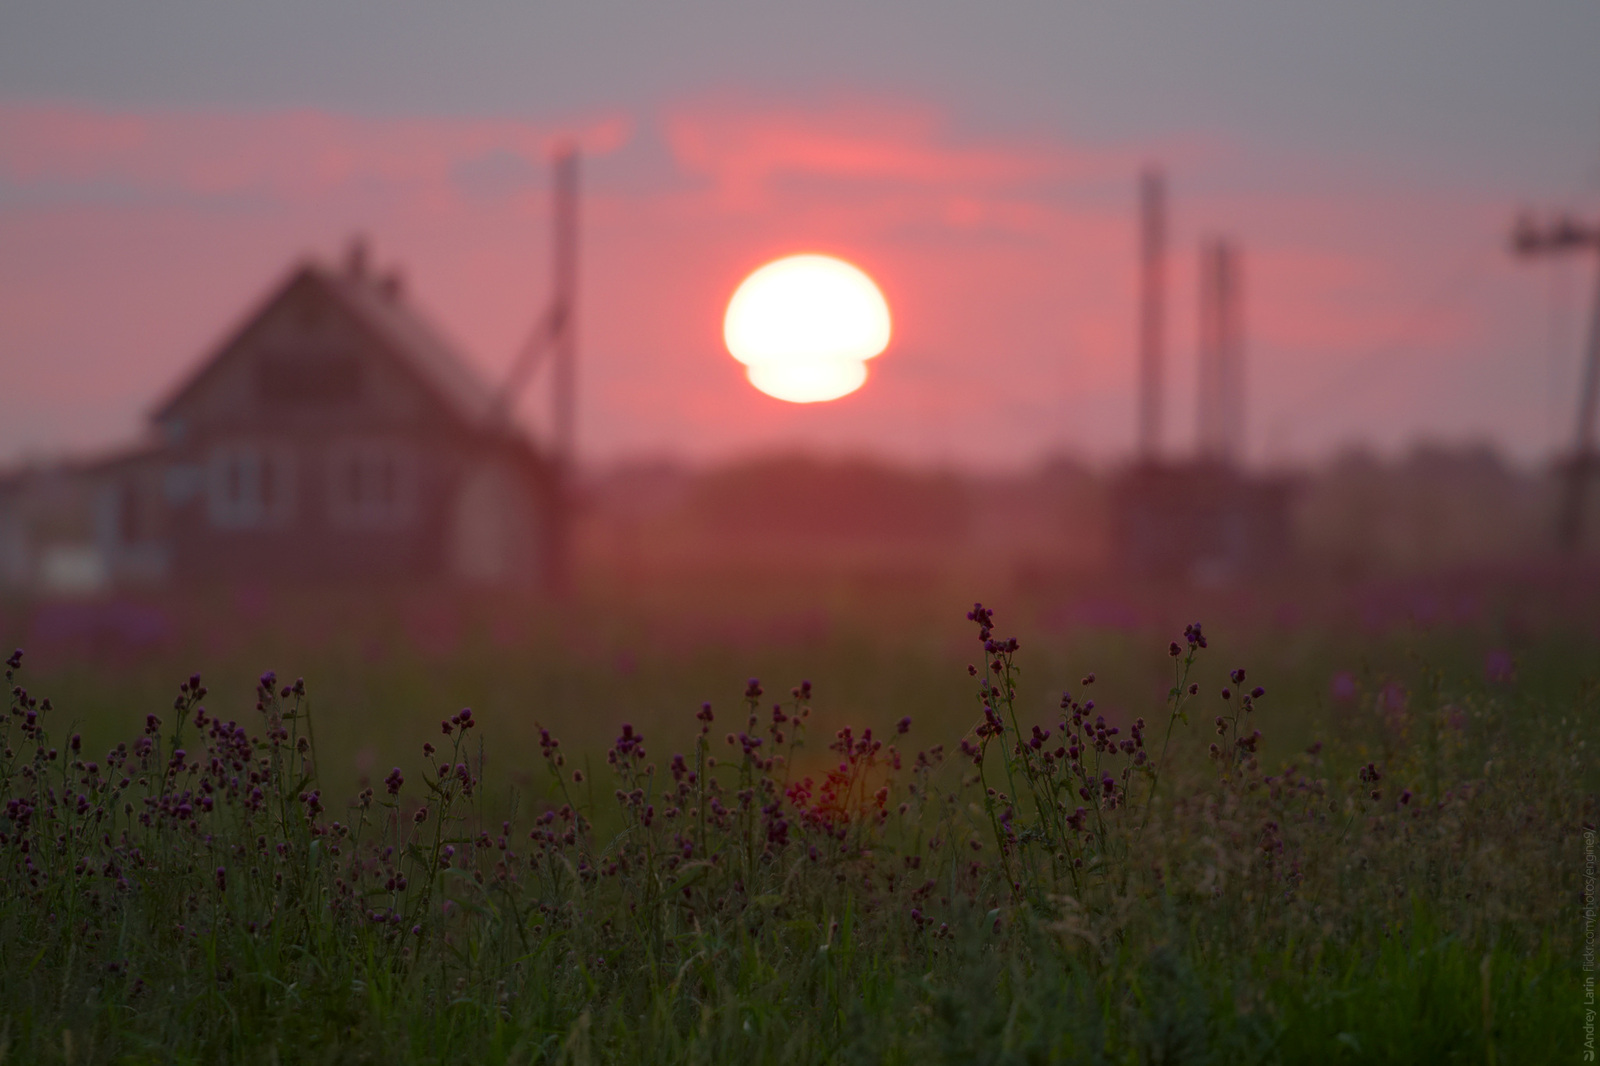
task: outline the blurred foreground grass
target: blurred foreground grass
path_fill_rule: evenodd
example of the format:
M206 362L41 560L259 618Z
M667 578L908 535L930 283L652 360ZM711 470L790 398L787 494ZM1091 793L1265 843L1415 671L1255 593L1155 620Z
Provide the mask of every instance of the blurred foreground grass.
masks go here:
M264 669L305 678L318 708L323 780L341 794L413 753L447 715L467 705L496 722L496 773L511 780L538 767L535 720L562 732L573 746L599 751L624 719L686 742L693 708L735 699L749 676L785 687L808 678L825 725L895 720L906 713L939 735L957 737L975 722L975 707L963 679L974 654L959 622L982 589L982 579L775 579L767 575L691 575L638 588L597 586L575 605L559 606L411 591L338 592L244 588L164 601L0 606L0 641L28 649L34 686L50 694L96 749L123 737L148 712L170 702L173 681L199 669L213 680L212 711L243 720L255 679ZM1246 664L1276 693L1271 744L1285 752L1345 729L1358 714L1354 690L1414 690L1432 670L1461 688L1545 708L1573 700L1583 684L1600 678L1600 582L1551 575L1476 577L1370 586L1198 591L1041 583L1013 575L1005 617L1028 651L1023 697L1041 717L1086 670L1104 677L1100 708L1117 720L1141 713L1168 685L1161 648L1184 624L1202 619L1230 657L1206 666L1216 679Z
M943 587L686 590L557 608L399 593L363 599L253 591L149 606L143 644L101 623L14 609L12 627L30 642L27 688L53 699L52 746L81 731L84 759L138 736L149 712L165 719L141 777L152 821L68 802L84 786L57 760L26 786L31 749L11 735L7 795L34 789L31 853L10 808L0 935L5 1048L19 1061L1283 1061L1546 1061L1579 1051L1582 835L1596 815L1597 635L1583 595L1518 582L1194 595L1019 588L1001 628L1018 639L1015 711L1019 725L1089 736L1059 705L1093 671L1094 712L1126 737L1138 717L1161 725L1173 674L1166 643L1202 617L1211 644L1190 675L1200 690L1160 786L1130 769L1120 788L1078 799L1063 760L1046 774L1005 727L977 769L957 752L984 715L969 663L990 676L958 590ZM216 777L217 813L178 813L200 758L172 769L175 683L201 669L209 718L241 722L260 761L283 725L283 767L261 770L262 801ZM766 701L742 699L753 676L797 714L788 686L810 680L808 743L774 768L758 748L723 745L723 730L770 735ZM1260 750L1204 755L1229 671L1242 666L1268 694L1252 715ZM890 738L903 717L913 720L902 771L875 750L827 752L841 726ZM431 788L442 723L466 705L478 727ZM821 782L842 757L860 791L840 802L784 792L805 775ZM254 709L266 668L308 684L266 720ZM689 784L665 768L671 752L726 761ZM295 770L302 709L315 721L315 781ZM631 762L622 721L649 739L654 774ZM718 724L701 747L700 702L711 701ZM391 766L411 781L384 808ZM378 793L361 811L345 804L364 786ZM562 738L557 768L538 725Z

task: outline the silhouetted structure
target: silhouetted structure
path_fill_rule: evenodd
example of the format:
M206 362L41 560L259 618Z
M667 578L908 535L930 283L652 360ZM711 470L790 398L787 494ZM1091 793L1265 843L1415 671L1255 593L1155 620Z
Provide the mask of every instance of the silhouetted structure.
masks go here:
M552 196L553 293L549 305L515 359L495 399L496 416L507 423L524 390L547 359L551 362L551 434L550 459L553 464L555 503L544 546L550 560L551 590L566 595L571 553L572 486L576 457L576 316L578 225L578 153L570 144L556 155Z
M1140 177L1140 268L1138 454L1142 462L1159 461L1161 449L1164 373L1164 316L1165 294L1166 195L1164 174L1158 167L1149 167Z
M1206 462L1235 465L1242 459L1244 428L1244 395L1242 282L1237 249L1226 239L1214 238L1202 244L1199 268L1199 356L1197 425L1199 454Z
M1225 239L1208 240L1201 249L1197 460L1185 464L1166 460L1160 453L1162 410L1162 341L1166 215L1164 180L1153 167L1140 178L1140 263L1138 445L1136 462L1115 479L1110 492L1111 541L1117 562L1127 572L1146 576L1211 581L1275 570L1290 558L1292 541L1288 484L1247 475L1241 468L1245 424L1244 401L1242 284L1238 250Z
M311 581L446 580L529 589L558 584L560 559L550 548L561 507L557 464L503 417L494 392L406 301L399 274L372 272L363 243L356 241L341 269L310 262L300 265L155 409L150 445L107 460L55 472L53 505L40 492L42 475L15 477L0 496L4 570L13 582L65 591L170 580L267 579Z
M301 265L155 411L149 445L96 463L23 471L0 481L0 583L28 589L83 593L121 585L242 578L312 581L445 580L564 594L568 587L572 465L575 453L578 156L571 145L556 155L553 196L554 296L498 390L483 382L406 300L400 274L372 272L364 242L353 241L341 270L310 262ZM516 427L513 408L548 354L553 354L549 443L542 448Z
M1583 543L1587 488L1590 479L1600 472L1600 455L1596 455L1597 409L1600 405L1600 271L1597 271L1597 283L1580 393L1573 452L1564 460L1566 488L1558 522L1558 539L1563 549L1574 552ZM1600 225L1585 225L1565 216L1553 220L1543 228L1525 215L1519 220L1513 233L1512 246L1516 253L1529 257L1583 250L1600 251Z

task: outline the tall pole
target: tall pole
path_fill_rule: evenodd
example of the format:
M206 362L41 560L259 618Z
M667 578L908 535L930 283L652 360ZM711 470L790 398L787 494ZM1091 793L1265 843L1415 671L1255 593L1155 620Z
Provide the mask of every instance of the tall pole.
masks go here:
M1166 201L1164 173L1152 165L1140 175L1140 211L1141 225L1140 248L1139 365L1138 450L1140 461L1148 464L1158 461L1162 445L1164 308L1165 291Z
M1242 295L1237 247L1224 238L1211 238L1201 245L1199 267L1199 322L1197 412L1198 451L1202 459L1223 464L1236 464L1241 457L1244 425Z
M553 375L553 425L554 447L559 463L568 468L575 460L576 442L575 410L576 402L576 320L578 193L578 155L575 146L566 146L555 157L555 178L553 192L553 283L554 289L551 330L555 344Z
M1223 459L1222 366L1224 340L1222 306L1222 261L1225 253L1220 241L1208 238L1200 247L1198 270L1198 357L1196 403L1197 452L1202 460L1217 462Z
M1574 452L1571 462L1561 520L1560 534L1563 546L1571 552L1581 546L1586 513L1586 493L1588 481L1600 466L1596 452L1596 415L1600 400L1600 270L1597 270L1597 280L1578 410Z
M1586 519L1588 482L1600 469L1600 458L1596 452L1596 419L1600 404L1600 274L1597 284L1579 399L1573 451L1565 465L1566 481L1557 530L1559 543L1563 550L1574 553L1582 546ZM1553 219L1542 227L1525 215L1516 223L1511 242L1513 252L1528 257L1582 250L1600 252L1600 224L1586 225L1566 216Z
M1239 249L1232 241L1222 240L1218 246L1220 341L1219 391L1222 422L1222 450L1226 462L1237 464L1242 461L1245 430L1245 384L1244 361L1243 296Z
M553 211L553 295L549 323L554 358L552 370L552 419L555 486L555 511L549 529L547 585L552 595L565 599L571 592L571 551L576 451L576 325L578 193L578 156L576 147L568 144L557 153L554 163Z

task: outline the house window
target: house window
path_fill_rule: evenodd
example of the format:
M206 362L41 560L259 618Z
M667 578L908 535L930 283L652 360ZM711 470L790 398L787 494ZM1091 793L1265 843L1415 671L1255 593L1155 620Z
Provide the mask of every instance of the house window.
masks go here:
M286 525L292 517L294 497L294 473L292 455L288 449L247 444L233 444L214 449L207 467L208 509L212 525L219 528L245 528Z
M390 529L404 527L413 521L417 504L416 458L410 449L392 442L348 442L331 448L329 455L329 516L334 527L350 529Z

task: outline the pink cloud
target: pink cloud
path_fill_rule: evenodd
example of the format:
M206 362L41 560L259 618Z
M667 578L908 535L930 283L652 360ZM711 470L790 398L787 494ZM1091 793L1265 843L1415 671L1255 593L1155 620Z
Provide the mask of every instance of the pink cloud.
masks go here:
M211 111L108 112L67 104L0 104L0 173L19 184L114 182L143 188L203 195L258 193L302 201L324 198L365 182L436 192L450 186L459 165L499 153L543 169L556 144L574 140L586 154L601 155L617 150L632 135L632 122L622 115L597 116L567 125L500 119L366 119L309 109L234 113Z
M1133 175L1144 154L1039 133L972 137L931 107L862 98L814 108L700 101L667 109L663 153L622 114L565 123L471 118L365 118L314 111L252 112L99 111L74 105L0 104L0 182L54 193L44 200L0 201L0 354L14 388L0 399L0 453L35 443L97 443L135 431L143 407L228 327L301 254L332 254L352 229L368 231L383 262L404 264L411 293L493 378L536 317L546 284L545 166L555 140L575 134L585 150L581 312L583 441L591 456L668 449L706 457L791 443L994 461L1063 445L1109 457L1131 440L1134 261ZM1494 206L1471 200L1321 189L1245 196L1190 192L1176 181L1169 341L1178 417L1168 439L1181 441L1193 360L1194 242L1215 228L1243 242L1253 401L1265 411L1400 336L1407 344L1486 368L1515 316L1491 301L1428 303L1429 294L1456 269L1465 234L1489 225ZM741 276L768 259L799 250L831 251L863 266L884 286L897 336L859 395L819 409L787 406L753 392L719 344L721 311ZM1381 406L1352 403L1320 431L1330 440L1364 430ZM1227 174L1228 153L1194 137L1171 151ZM1428 394L1381 397L1427 415ZM160 195L99 197L101 182Z
M667 141L682 171L709 178L734 203L749 206L757 203L772 184L788 179L825 179L842 183L892 185L898 190L952 189L993 192L1046 182L1081 179L1122 163L1116 155L1039 139L978 143L952 137L947 117L932 107L859 99L835 102L823 108L769 107L703 102L674 110L663 120Z

